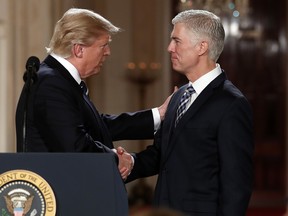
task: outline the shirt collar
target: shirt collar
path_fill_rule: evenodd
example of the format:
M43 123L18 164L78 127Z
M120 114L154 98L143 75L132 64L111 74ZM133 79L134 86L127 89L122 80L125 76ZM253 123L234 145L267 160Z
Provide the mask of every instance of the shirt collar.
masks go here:
M79 85L81 81L81 79L79 73L75 66L68 61L64 58L54 53L49 54L56 59L62 66L66 68L66 69L76 81Z
M189 85L192 85L194 89L198 96L202 91L203 91L210 82L214 80L217 76L221 74L222 72L221 68L219 64L216 64L216 67L214 69L207 73L202 76L194 82L192 83L190 80Z

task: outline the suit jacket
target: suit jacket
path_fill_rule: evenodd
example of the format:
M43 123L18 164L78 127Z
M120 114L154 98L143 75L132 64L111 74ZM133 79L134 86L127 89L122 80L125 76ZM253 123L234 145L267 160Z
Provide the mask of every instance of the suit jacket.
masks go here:
M227 80L224 71L205 88L192 104L176 126L174 126L176 110L181 97L187 85L183 86L171 99L161 129L157 132L154 143L145 150L135 155L135 165L127 181L131 181L137 178L159 174L155 191L155 205L161 205L180 210L193 216L244 216L251 196L253 175L252 166L253 143L252 132L252 114L250 106L241 92L229 80Z
M80 86L65 68L56 60L52 56L48 56L40 66L37 82L29 88L23 88L17 107L16 116L17 147L18 151L39 152L111 152L110 148L113 148L112 140L135 139L146 139L154 137L154 124L151 110L142 111L134 113L125 113L118 115L100 115L97 110L88 98L84 98ZM24 145L23 141L23 124L25 125L26 131L26 141ZM24 118L26 110L28 112Z

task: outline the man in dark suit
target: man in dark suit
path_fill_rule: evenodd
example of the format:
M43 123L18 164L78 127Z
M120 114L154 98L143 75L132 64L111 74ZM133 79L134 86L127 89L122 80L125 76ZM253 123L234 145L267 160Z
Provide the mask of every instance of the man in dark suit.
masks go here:
M119 168L124 179L130 171L132 164L132 159L130 155L125 153L116 156L116 150L113 149L113 140L134 139L146 139L154 137L154 131L164 115L165 110L165 106L148 110L141 111L134 113L124 113L117 116L99 114L99 113L87 95L87 88L82 80L93 75L98 74L105 60L110 54L110 49L109 44L111 40L111 35L119 32L119 28L98 14L86 9L78 9L74 8L67 11L60 20L56 24L53 36L47 49L49 55L41 64L37 76L37 81L32 85L30 89L23 88L18 104L16 114L17 146L17 151L32 152L98 152L113 153L119 160Z
M252 190L253 173L252 168L253 141L252 134L252 114L250 105L244 96L226 77L225 73L216 62L223 49L225 34L220 19L215 15L207 11L197 10L190 10L179 13L172 21L174 26L171 36L171 41L168 48L174 69L188 78L189 83L178 90L172 97L168 106L165 118L155 136L154 144L143 151L134 155L135 163L131 173L128 177L127 182L131 181L137 178L159 174L155 190L154 205L159 206L165 206L182 211L192 216L245 216Z

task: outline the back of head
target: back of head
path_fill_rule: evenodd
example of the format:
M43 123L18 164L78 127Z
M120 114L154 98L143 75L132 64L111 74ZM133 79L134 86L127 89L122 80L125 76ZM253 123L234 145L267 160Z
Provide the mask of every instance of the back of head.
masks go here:
M54 53L65 58L70 57L71 53L72 46L75 44L82 44L87 46L92 45L96 38L105 33L114 34L120 31L120 29L112 24L112 23L100 15L90 10L84 9L73 8L68 10L56 24L53 35L50 42L49 46L47 49L48 53Z
M183 23L189 32L190 31L194 38L196 37L198 41L202 40L206 40L209 44L209 57L216 62L222 52L224 47L225 33L223 26L219 17L212 13L208 11L202 10L187 10L182 12L181 12L173 18L172 23L174 25L178 23Z

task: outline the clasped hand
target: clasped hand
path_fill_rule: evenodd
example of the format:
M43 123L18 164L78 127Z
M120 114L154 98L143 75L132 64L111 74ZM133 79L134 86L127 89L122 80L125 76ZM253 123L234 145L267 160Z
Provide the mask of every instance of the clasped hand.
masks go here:
M118 154L119 161L118 168L120 172L121 176L123 180L126 180L128 176L133 168L134 162L131 155L122 147L118 147L116 150L117 156Z

